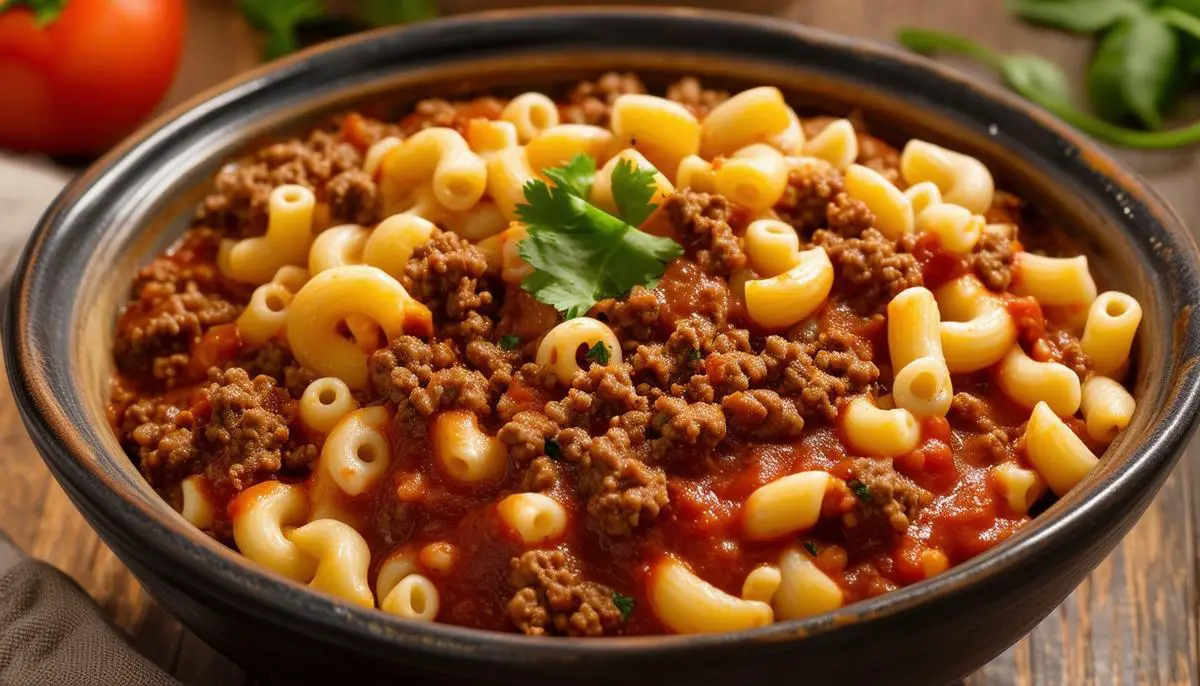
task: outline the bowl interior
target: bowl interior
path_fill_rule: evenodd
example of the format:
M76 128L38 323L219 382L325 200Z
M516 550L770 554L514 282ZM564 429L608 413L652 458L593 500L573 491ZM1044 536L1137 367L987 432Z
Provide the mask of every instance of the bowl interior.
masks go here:
M127 295L134 272L181 234L214 172L230 158L344 110L400 111L420 98L543 89L558 91L610 69L636 71L654 87L686 74L700 75L707 85L736 89L763 84L778 85L801 113L859 113L873 132L896 144L915 136L978 156L990 167L1000 186L1039 206L1081 241L1101 286L1126 291L1139 299L1146 314L1136 350L1138 408L1132 423L1085 482L1010 542L935 579L824 617L758 630L760 634L815 631L912 604L1020 556L1069 518L1081 518L1122 480L1159 470L1170 457L1163 452L1190 423L1195 403L1196 373L1189 361L1198 340L1190 309L1196 281L1196 249L1161 202L1131 175L1044 115L945 71L856 42L794 27L739 20L752 26L719 45L695 47L687 23L718 20L686 14L629 24L608 24L585 13L544 16L538 40L523 42L478 19L457 21L458 33L421 28L354 39L256 73L213 97L168 115L83 175L47 215L26 256L9 329L13 375L23 377L45 431L69 450L71 460L49 459L57 475L77 484L75 496L99 502L134 537L172 537L171 554L213 569L216 577L255 587L292 587L286 595L324 613L369 622L380 635L399 636L407 631L402 621L352 610L263 571L187 526L146 484L120 448L105 417L115 313ZM438 635L451 638L470 631L439 626ZM675 637L625 641L656 646Z

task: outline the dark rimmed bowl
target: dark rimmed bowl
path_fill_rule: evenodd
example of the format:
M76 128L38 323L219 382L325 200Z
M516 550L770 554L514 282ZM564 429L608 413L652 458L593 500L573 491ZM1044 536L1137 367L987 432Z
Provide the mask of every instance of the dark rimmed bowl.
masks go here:
M160 602L210 644L250 669L286 681L414 680L519 682L550 677L576 683L647 681L742 684L794 676L808 683L878 683L883 667L887 684L945 683L984 664L1032 628L1110 551L1151 501L1190 436L1197 405L1200 322L1192 316L1200 285L1197 250L1178 218L1146 184L1077 132L1008 94L895 50L775 20L709 12L619 9L485 14L355 37L273 64L164 116L90 168L63 191L40 223L19 268L4 329L9 377L26 423L48 466L92 525ZM104 419L114 315L136 269L182 231L207 179L228 157L323 115L387 96L403 103L419 97L523 86L552 88L612 68L637 70L654 80L691 73L732 85L778 84L797 105L835 112L858 110L884 137L922 136L975 154L987 162L1003 185L1040 204L1085 241L1103 283L1133 293L1144 306L1135 417L1092 475L1020 534L984 555L931 580L823 616L727 635L594 640L536 639L404 621L347 605L263 570L192 529L149 489L121 450Z

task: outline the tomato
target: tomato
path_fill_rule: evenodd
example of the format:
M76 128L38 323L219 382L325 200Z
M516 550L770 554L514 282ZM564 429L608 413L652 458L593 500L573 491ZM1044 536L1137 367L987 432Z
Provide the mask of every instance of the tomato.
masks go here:
M68 0L62 12L40 27L32 11L20 4L0 14L0 147L63 154L97 154L120 140L150 114L170 85L180 59L185 19L184 0Z

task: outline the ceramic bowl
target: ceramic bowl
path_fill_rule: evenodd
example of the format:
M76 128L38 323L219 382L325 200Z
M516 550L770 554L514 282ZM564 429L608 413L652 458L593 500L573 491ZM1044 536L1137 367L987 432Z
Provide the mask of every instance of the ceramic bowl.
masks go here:
M575 684L663 681L729 685L792 679L817 683L946 683L985 664L1043 619L1118 542L1150 502L1188 440L1197 408L1200 320L1193 316L1200 286L1197 249L1181 222L1148 185L1085 137L1008 93L897 50L776 20L708 12L622 9L491 13L356 36L280 61L203 96L151 124L71 182L44 216L20 263L4 328L8 368L17 402L40 453L76 505L157 600L209 643L250 669L285 682L516 682L553 679ZM564 86L610 69L636 70L653 83L693 73L724 87L777 84L798 108L837 113L859 111L875 133L899 142L916 135L974 154L989 164L1001 185L1039 204L1083 241L1103 284L1136 295L1146 312L1138 346L1137 415L1086 480L1010 541L936 578L821 616L725 635L588 640L538 639L402 620L349 605L263 570L193 529L152 491L120 448L104 417L114 319L135 270L182 232L205 184L225 159L337 111L384 101L402 106L421 97Z

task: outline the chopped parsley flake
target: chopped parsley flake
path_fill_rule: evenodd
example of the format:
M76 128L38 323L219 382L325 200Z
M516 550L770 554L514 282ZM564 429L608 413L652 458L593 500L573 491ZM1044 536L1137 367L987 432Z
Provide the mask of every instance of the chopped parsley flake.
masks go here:
M856 479L852 479L846 482L846 484L860 501L868 504L872 502L872 495L870 489L860 481Z
M562 454L561 447L555 439L551 438L544 441L544 452L549 457L556 460L560 458Z
M633 613L635 605L635 599L617 592L613 592L612 599L620 612L622 621L628 621Z
M504 335L499 340L499 347L505 350L513 350L519 346L521 342L520 337L515 335Z
M610 359L610 353L609 349L605 343L601 341L597 341L585 354L585 359L591 361L595 362L603 366L608 364Z

